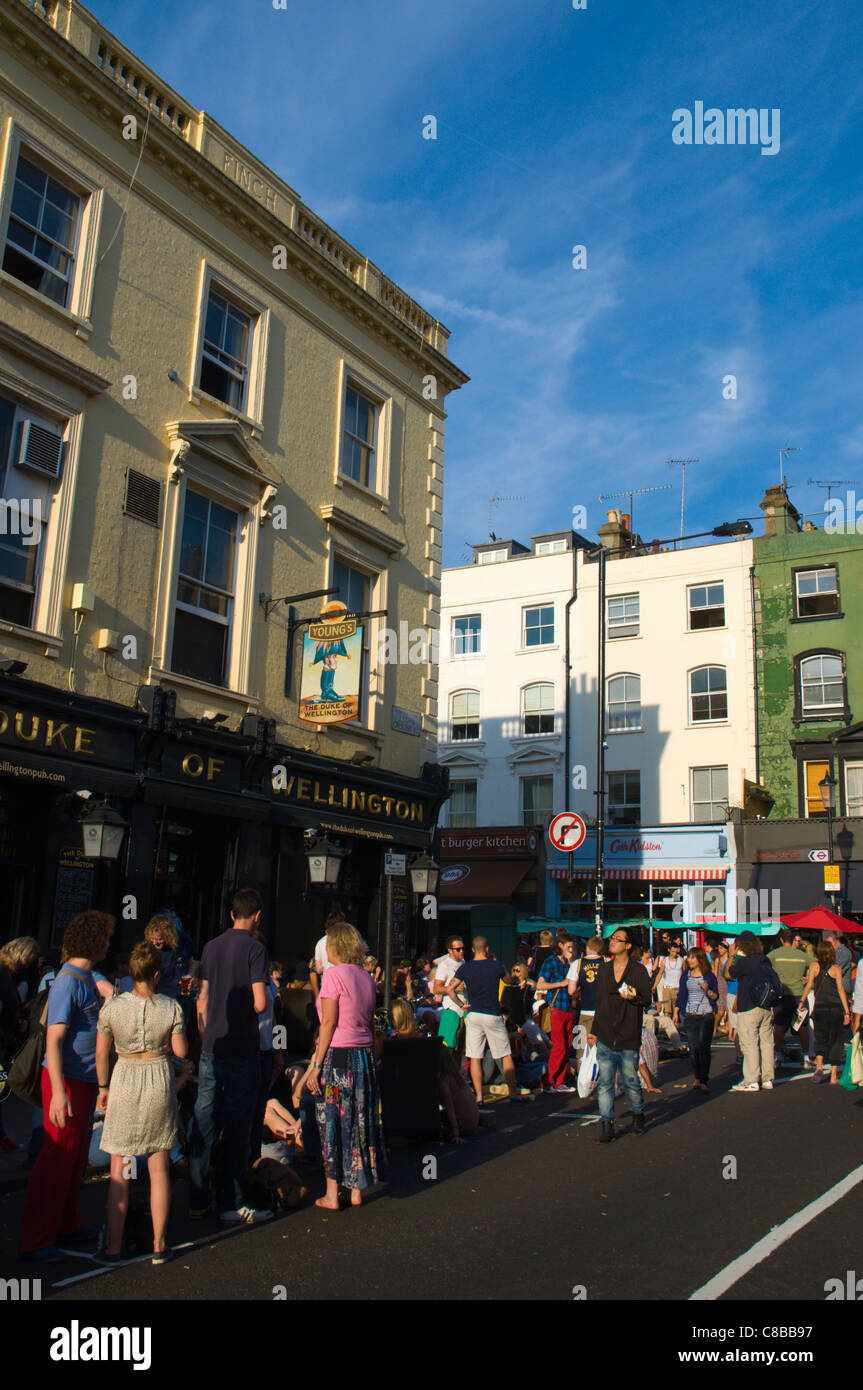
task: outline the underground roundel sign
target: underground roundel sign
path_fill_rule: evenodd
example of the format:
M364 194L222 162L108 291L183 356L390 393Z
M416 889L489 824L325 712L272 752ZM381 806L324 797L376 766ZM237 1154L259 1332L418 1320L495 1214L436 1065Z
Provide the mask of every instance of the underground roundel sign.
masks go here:
M548 832L551 842L558 850L569 853L578 849L584 841L587 833L585 821L576 813L572 812L565 812L555 815L549 825Z

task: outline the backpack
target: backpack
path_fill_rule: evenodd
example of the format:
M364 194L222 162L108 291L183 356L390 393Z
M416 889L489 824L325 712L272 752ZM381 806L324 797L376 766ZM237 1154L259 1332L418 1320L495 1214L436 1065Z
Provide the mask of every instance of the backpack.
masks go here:
M766 957L762 957L764 967L761 980L754 986L753 991L757 1007L770 1010L778 1006L782 999L782 986L773 966Z
M30 1027L28 1037L17 1054L8 1073L8 1084L14 1095L35 1108L42 1109L42 1073L46 1050L49 998L50 986L38 995L29 1005ZM78 968L72 967L70 973L75 973ZM59 978L62 970L54 978Z

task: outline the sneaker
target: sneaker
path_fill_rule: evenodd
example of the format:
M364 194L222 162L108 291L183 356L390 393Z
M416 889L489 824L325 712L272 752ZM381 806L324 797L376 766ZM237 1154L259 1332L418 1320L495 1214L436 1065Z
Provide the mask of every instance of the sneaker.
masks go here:
M766 1081L762 1081L761 1086L761 1090L771 1090L775 1087L773 1081L768 1080Z
M814 1059L808 1057L804 1057L803 1065L806 1070L814 1070L815 1066L815 1062Z
M160 1266L165 1264L171 1260L173 1256L173 1250L167 1246L162 1252L153 1252L151 1263L155 1266Z
M740 1082L730 1088L731 1091L738 1092L759 1092L759 1087L758 1083L750 1083Z
M245 1206L238 1209L221 1212L219 1218L221 1223L227 1225L252 1224L261 1224L273 1218L274 1212L267 1210L259 1210Z
M565 1093L574 1093L577 1091L577 1087L572 1085L563 1085L556 1088L555 1092L556 1094Z

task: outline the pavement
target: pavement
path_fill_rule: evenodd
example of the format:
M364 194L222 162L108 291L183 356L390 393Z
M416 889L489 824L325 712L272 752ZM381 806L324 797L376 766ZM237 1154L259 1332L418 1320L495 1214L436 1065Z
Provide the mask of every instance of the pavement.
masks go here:
M714 1046L710 1096L693 1092L688 1061L676 1058L659 1066L663 1096L649 1098L645 1137L634 1136L624 1099L617 1102L619 1138L609 1146L596 1146L596 1101L575 1095L538 1097L521 1107L495 1100L496 1129L484 1128L465 1146L430 1144L393 1149L385 1187L360 1208L328 1214L311 1204L324 1188L320 1169L302 1168L310 1194L303 1206L260 1227L225 1230L216 1221L189 1222L185 1180L176 1183L171 1243L191 1242L170 1264L155 1268L147 1261L101 1271L85 1258L43 1268L43 1297L57 1302L236 1299L574 1300L686 1300L692 1297L733 1302L826 1300L825 1284L863 1266L858 1230L863 1193L860 1138L863 1131L863 1094L812 1083L800 1070L781 1070L773 1092L731 1093L728 1087L741 1076L729 1044ZM15 1260L14 1243L24 1193L14 1189L0 1195L0 1277L33 1271ZM100 1225L106 1186L98 1183L82 1190L82 1217ZM815 1202L813 1220L799 1213ZM824 1197L845 1178L846 1187Z

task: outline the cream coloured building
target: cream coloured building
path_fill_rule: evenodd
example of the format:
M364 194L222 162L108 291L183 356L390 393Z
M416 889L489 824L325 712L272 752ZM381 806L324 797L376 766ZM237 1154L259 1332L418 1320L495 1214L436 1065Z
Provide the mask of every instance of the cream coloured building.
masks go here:
M161 810L147 774L185 790L269 799L254 848L224 849L235 858L224 882L282 852L266 839L284 812L292 825L342 825L341 835L425 844L438 803L416 810L422 765L433 760L437 709L436 671L429 663L379 661L383 628L434 631L439 623L445 397L468 379L448 358L448 331L304 205L299 195L204 112L196 110L141 63L75 0L40 3L8 0L0 13L0 445L6 525L0 539L0 649L7 660L0 744L27 758L64 756L66 790L89 755L34 698L47 686L76 701L126 711L130 732L182 736L201 750L167 767L137 738L135 799L124 808L134 823L142 800L155 807L156 865L181 795L166 788ZM351 612L366 612L358 718L340 725L308 725L297 718L303 626L289 630L289 617L314 618L325 599L268 602L334 588ZM305 758L273 809L264 762L285 762L284 747ZM37 910L46 930L57 931L56 901ZM187 913L192 889L172 895ZM134 881L144 883L146 847ZM22 904L32 890L15 879ZM38 777L15 772L18 787Z

